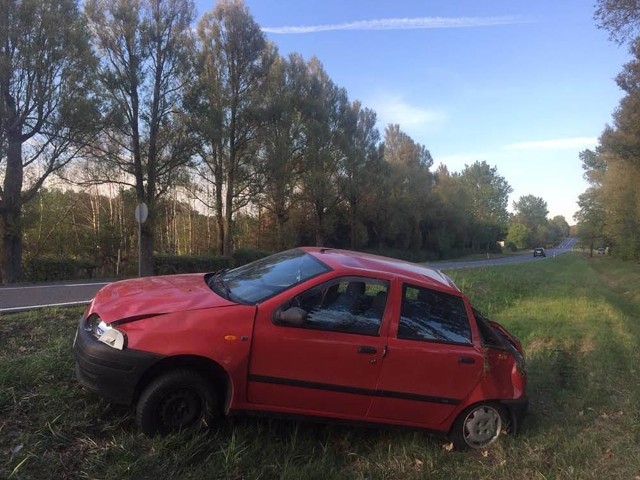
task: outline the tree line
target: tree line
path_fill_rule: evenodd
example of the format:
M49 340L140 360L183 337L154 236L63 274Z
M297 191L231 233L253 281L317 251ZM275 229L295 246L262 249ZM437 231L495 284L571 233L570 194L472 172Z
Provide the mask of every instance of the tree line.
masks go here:
M640 261L640 196L637 189L640 184L640 64L640 4L636 2L617 2L609 0L597 0L595 18L599 27L608 31L612 40L621 45L627 45L632 59L625 64L615 80L624 94L612 116L612 124L606 126L595 149L588 149L580 153L584 176L590 187L579 196L579 211L576 215L580 236L592 251L596 247L608 247L609 253L628 260Z
M304 243L380 251L426 252L424 258L442 258L465 252L494 251L497 240L508 236L518 248L552 242L569 232L564 218L548 221L545 201L529 195L514 203L516 214L510 218L507 208L511 187L495 168L480 160L455 173L441 165L435 168L431 152L392 123L379 132L376 114L333 82L317 58L304 59L296 53L283 57L265 36L241 0L221 0L198 20L191 0L86 0L82 5L74 0L0 0L0 174L3 183L0 192L0 273L3 283L21 281L23 257L52 254L89 257L110 273L124 258L131 259L137 243L133 215L135 204L145 202L150 215L141 228L142 274L153 273L153 252L230 254L240 246L274 251ZM73 188L42 187L54 175L71 183Z

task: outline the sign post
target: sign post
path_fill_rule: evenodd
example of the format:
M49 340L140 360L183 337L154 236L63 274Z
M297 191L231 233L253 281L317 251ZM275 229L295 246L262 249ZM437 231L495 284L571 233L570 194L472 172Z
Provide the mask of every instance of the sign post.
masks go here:
M142 276L141 273L141 259L142 255L141 240L141 225L147 220L148 216L148 207L143 201L136 206L135 213L135 218L138 225L138 277Z

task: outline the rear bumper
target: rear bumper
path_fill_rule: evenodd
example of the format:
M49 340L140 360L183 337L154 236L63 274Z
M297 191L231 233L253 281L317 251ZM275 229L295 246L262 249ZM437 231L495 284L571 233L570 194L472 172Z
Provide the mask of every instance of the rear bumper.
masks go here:
M117 350L100 342L84 329L84 317L79 323L73 349L76 362L76 377L81 385L115 403L130 405L134 400L137 386L144 373L153 365L163 358L163 356L131 349Z
M529 401L528 397L524 397L516 400L503 400L502 402L508 409L510 413L511 417L511 433L516 434L520 431L523 422L528 410L529 405Z

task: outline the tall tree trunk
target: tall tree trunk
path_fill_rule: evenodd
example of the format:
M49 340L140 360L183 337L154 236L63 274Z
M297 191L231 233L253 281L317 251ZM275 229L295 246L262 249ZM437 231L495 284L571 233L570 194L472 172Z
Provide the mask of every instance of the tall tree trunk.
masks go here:
M231 104L229 136L229 160L227 168L227 172L225 208L225 223L226 229L224 237L224 241L223 252L226 257L232 254L233 208L233 202L235 187L235 170L237 166L236 135L236 120L238 99L239 95L235 94ZM233 87L233 91L237 91L237 87Z
M140 268L142 276L149 276L153 275L153 262L154 240L154 236L155 214L154 210L155 206L148 204L149 212L147 220L141 225L141 249L142 257L140 260Z
M21 210L21 192L23 181L23 172L21 132L18 128L17 132L8 130L7 164L4 181L4 197L0 207L1 228L3 240L2 258L0 258L0 271L3 283L15 283L23 280L22 261L22 233Z
M0 216L1 223L1 227L3 234L3 257L1 260L2 267L1 271L3 283L15 283L23 280L22 263L22 235L21 212L20 207L5 205Z
M321 247L324 246L324 208L322 204L316 204L316 217L317 225L316 223L315 242L315 246Z
M225 203L225 226L224 237L223 254L229 257L232 253L232 238L233 212L232 208L233 202L233 182L235 181L233 173L230 172L228 179Z
M224 153L222 143L222 138L216 140L216 162L214 168L215 196L216 219L217 225L217 239L216 251L219 256L224 254L225 225L223 195L223 187L224 183L222 161Z
M351 198L350 205L349 213L350 223L350 248L355 250L356 246L356 213L357 215L356 208L357 204L355 200Z

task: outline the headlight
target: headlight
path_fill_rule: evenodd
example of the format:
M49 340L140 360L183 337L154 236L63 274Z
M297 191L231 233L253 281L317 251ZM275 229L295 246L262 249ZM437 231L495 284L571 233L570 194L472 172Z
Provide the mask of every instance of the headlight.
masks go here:
M97 340L102 342L109 346L119 350L123 349L125 345L125 335L120 331L108 325L103 321L99 317L97 314L92 314L86 319L85 330L93 335Z

